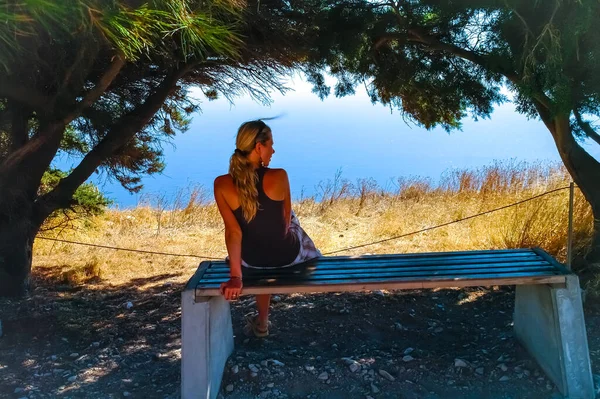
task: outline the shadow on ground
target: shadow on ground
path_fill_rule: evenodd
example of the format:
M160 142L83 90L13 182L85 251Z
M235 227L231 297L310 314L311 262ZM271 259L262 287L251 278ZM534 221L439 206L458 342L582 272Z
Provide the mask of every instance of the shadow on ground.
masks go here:
M254 309L251 296L232 305L236 349L225 371L221 395L226 398L382 398L553 398L558 393L514 338L512 332L512 312L514 292L510 289L471 288L467 289L278 296L273 306L271 337L263 340L245 338L242 333L243 316ZM98 398L102 397L179 398L180 372L180 293L183 285L171 281L182 277L177 274L165 274L147 279L135 279L126 285L112 286L105 283L75 287L57 285L51 274L34 274L35 288L30 297L17 301L0 300L4 336L0 340L0 398ZM595 308L586 312L594 370L598 362L600 312ZM352 358L360 366L353 372L343 358Z

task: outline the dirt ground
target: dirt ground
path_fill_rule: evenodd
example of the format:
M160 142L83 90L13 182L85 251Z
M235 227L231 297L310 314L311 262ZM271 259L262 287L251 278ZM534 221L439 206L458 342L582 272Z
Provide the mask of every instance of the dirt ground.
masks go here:
M512 326L513 290L509 288L470 288L463 289L276 296L273 306L271 335L267 339L246 338L242 332L244 315L253 309L253 298L248 296L232 305L236 349L225 370L220 397L229 399L256 398L362 398L561 398L553 385L513 337ZM0 340L0 398L177 398L180 394L180 297L182 276L171 274L132 282L124 286L112 286L101 283L76 288L58 285L46 276L35 274L35 289L30 297L19 301L0 300L0 317L4 333ZM600 305L587 303L586 318L593 373L600 374Z

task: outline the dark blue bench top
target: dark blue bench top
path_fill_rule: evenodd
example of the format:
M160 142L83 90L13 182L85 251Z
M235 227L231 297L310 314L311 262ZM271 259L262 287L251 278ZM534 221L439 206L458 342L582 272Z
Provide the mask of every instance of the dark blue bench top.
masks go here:
M285 268L273 270L252 270L251 275L244 275L244 294L312 292L336 292L387 289L409 289L528 284L562 284L571 272L544 251L538 248L530 249L488 250L453 252L323 257L292 268ZM188 283L185 290L194 289L196 298L219 295L219 285L229 277L229 269L225 261L206 261L201 263L197 271Z

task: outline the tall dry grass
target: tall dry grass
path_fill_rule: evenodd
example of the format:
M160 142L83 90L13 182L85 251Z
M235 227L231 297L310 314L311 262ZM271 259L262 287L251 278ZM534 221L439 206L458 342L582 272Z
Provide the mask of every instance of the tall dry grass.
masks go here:
M324 253L396 236L438 225L520 201L569 184L569 176L560 164L497 163L475 170L455 170L445 173L437 184L426 178L400 178L386 188L380 187L373 179L347 180L340 173L318 185L314 196L300 198L292 204L305 229ZM45 233L51 237L126 248L183 254L194 254L222 258L226 255L223 224L210 192L199 186L179 191L175 196L147 195L141 205L133 209L113 209L72 229ZM566 256L568 209L568 189L558 192L518 206L437 229L346 252L342 254L432 252L500 248L541 247L563 262ZM61 281L80 283L98 280L118 284L135 279L149 279L162 274L180 283L191 276L199 260L192 258L131 253L41 240L36 240L34 248L34 267L54 275ZM589 205L576 189L574 216L575 251L582 253L591 239L593 218Z

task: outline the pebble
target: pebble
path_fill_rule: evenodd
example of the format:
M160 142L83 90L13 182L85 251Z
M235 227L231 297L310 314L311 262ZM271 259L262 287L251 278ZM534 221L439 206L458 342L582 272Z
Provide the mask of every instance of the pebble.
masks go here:
M395 377L394 377L391 375L386 371L382 369L379 369L379 375L389 380L390 381L395 381Z
M71 382L75 382L77 380L77 376L72 376L68 378L68 381Z
M384 297L385 297L385 293L381 290L377 290L373 291L373 293L379 296Z
M304 367L306 371L314 371L314 366L309 365L305 365L305 367Z
M372 383L370 384L371 392L374 394L376 394L380 392L380 390L377 386Z
M59 358L55 355L51 355L50 357L51 361L55 361Z
M349 365L349 367L350 371L354 373L354 372L358 371L361 367L359 363L357 362L355 362Z
M409 362L414 360L413 356L407 355L402 358L402 360L405 362Z
M95 341L97 342L92 342L91 346L97 348L100 346L100 342Z
M233 392L234 388L234 385L232 384L228 384L230 385L227 385L225 389L226 389L226 392Z
M249 364L248 368L249 368L250 371L254 373L258 373L259 370L258 369L255 364Z
M273 365L277 367L282 367L286 365L282 362L275 359L270 359L270 363L271 361Z
M319 374L318 379L324 381L325 381L329 379L329 374L327 372L323 372Z
M404 355L408 355L414 351L414 348L410 347L409 347L405 349L403 353Z
M456 367L463 368L468 367L468 364L464 360L457 358L456 360L455 358L454 365Z
M233 374L237 374L239 371L239 367L238 365L234 365L231 369L231 370Z
M125 391L121 394L125 397L127 397L131 396L131 393L127 391Z
M269 388L273 388L275 384L271 382L272 383L268 383L267 386Z
M273 303L277 303L281 301L281 297L277 295L273 295L275 296L272 296L271 300Z
M254 372L252 372L251 375L252 378L254 378L258 376L258 373Z
M133 303L131 302L127 302L125 306L127 310L128 309L131 309L133 307Z
M505 372L509 369L508 368L505 364L501 364L497 366L499 367L497 368L499 368L504 372Z
M261 366L266 367L268 366L268 361L266 360L262 360L261 362Z
M484 368L482 367L478 367L480 368L475 369L475 372L480 375L483 375L484 373Z
M510 380L511 379L507 376L504 376L500 378L499 381L501 382L505 382Z
M79 353L71 353L70 356L71 358L75 358L79 356Z
M394 324L394 328L397 330L403 331L404 330L409 330L401 324L402 323L396 322Z
M14 394L19 394L25 392L25 389L23 388L17 388L14 390Z

